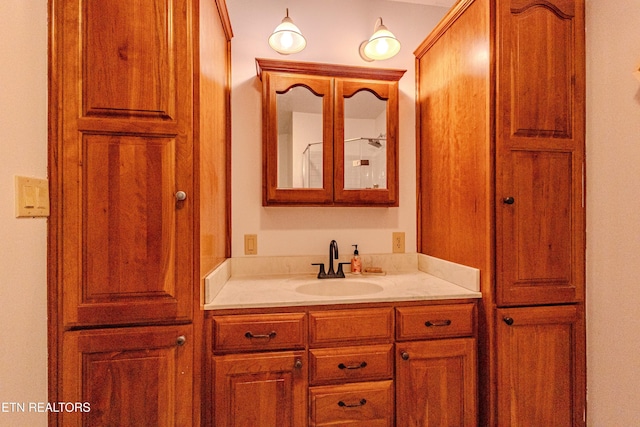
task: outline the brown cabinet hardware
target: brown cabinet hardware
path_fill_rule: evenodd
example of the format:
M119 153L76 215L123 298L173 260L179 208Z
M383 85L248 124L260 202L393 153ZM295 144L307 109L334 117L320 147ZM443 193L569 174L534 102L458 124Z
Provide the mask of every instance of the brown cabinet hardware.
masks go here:
M275 338L277 334L274 330L266 334L254 334L250 331L247 331L244 336L248 339L265 339L270 340Z
M450 326L452 322L449 318L444 320L428 321L425 322L425 326L428 327L439 327Z
M366 399L362 398L358 403L354 404L348 404L343 401L339 401L338 404L338 406L342 407L351 408L363 406L367 403Z
M341 362L338 366L339 369L346 369L350 370L359 369L365 368L367 366L367 362L365 361L364 361L359 364L353 365L346 365L342 363Z

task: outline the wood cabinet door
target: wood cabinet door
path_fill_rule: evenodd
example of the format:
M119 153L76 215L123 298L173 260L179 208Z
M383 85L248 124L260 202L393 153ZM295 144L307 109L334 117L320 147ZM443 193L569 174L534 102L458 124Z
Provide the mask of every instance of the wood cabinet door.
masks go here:
M65 35L55 42L59 60L53 63L51 74L60 103L56 117L59 134L53 168L57 184L59 249L58 275L64 328L88 325L124 324L172 320L190 320L192 315L193 233L193 105L188 0L87 0L66 0L56 3L57 33ZM176 194L184 191L184 200Z
M297 427L307 425L307 399L308 377L307 358L304 350L283 352L228 355L213 357L214 382L213 401L214 425L228 427L244 427L248 426L265 427Z
M498 29L496 125L496 301L500 306L545 304L580 301L584 299L584 268L585 228L584 197L584 94L585 90L584 49L584 5L582 0L503 0L498 2L497 12L500 25Z
M334 199L338 204L398 206L398 104L398 82L373 81L357 79L337 79L335 85L334 154L335 171L334 183Z
M496 322L497 338L497 383L498 407L496 412L499 426L583 426L585 410L585 356L584 323L580 305L499 309Z
M477 397L477 373L476 340L472 338L462 338L401 343L396 344L396 425L406 427L476 426L478 422Z
M81 402L84 410L60 411L60 426L108 426L129 427L187 426L192 425L192 370L194 353L192 326L183 326L123 328L66 332L63 337L62 371L57 374L62 378L59 400L63 402Z

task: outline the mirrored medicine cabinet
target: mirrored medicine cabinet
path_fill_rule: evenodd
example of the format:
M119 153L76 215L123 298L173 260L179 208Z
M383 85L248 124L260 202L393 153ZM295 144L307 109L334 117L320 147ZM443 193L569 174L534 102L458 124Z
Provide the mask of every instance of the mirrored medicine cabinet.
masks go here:
M262 82L263 126L263 206L287 205L338 206L398 206L398 82L406 70L396 70L339 65L263 59L257 58L256 63L258 75Z

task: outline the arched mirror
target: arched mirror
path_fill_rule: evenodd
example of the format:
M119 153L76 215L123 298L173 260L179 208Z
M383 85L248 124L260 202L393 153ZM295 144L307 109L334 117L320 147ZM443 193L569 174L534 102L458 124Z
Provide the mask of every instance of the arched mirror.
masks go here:
M279 189L308 188L323 188L323 108L322 97L315 94L308 88L304 86L296 86L283 93L277 93L276 100L278 131L278 151L277 172Z
M361 90L352 96L344 98L344 188L348 190L363 189L387 189L387 139L386 135L387 109L387 101L379 98L373 93L367 90Z

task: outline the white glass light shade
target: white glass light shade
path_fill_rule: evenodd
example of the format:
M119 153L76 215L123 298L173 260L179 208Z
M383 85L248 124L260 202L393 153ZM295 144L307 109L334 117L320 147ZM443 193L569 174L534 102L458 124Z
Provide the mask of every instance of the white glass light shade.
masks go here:
M361 43L360 48L360 55L365 61L382 60L388 59L396 55L400 50L401 46L399 41L395 37L382 23L382 19L379 17L376 23L374 34L369 39Z
M268 42L272 49L281 54L286 55L296 53L302 51L306 46L306 40L298 28L288 16L288 8L285 17L282 21L275 29L269 38Z

